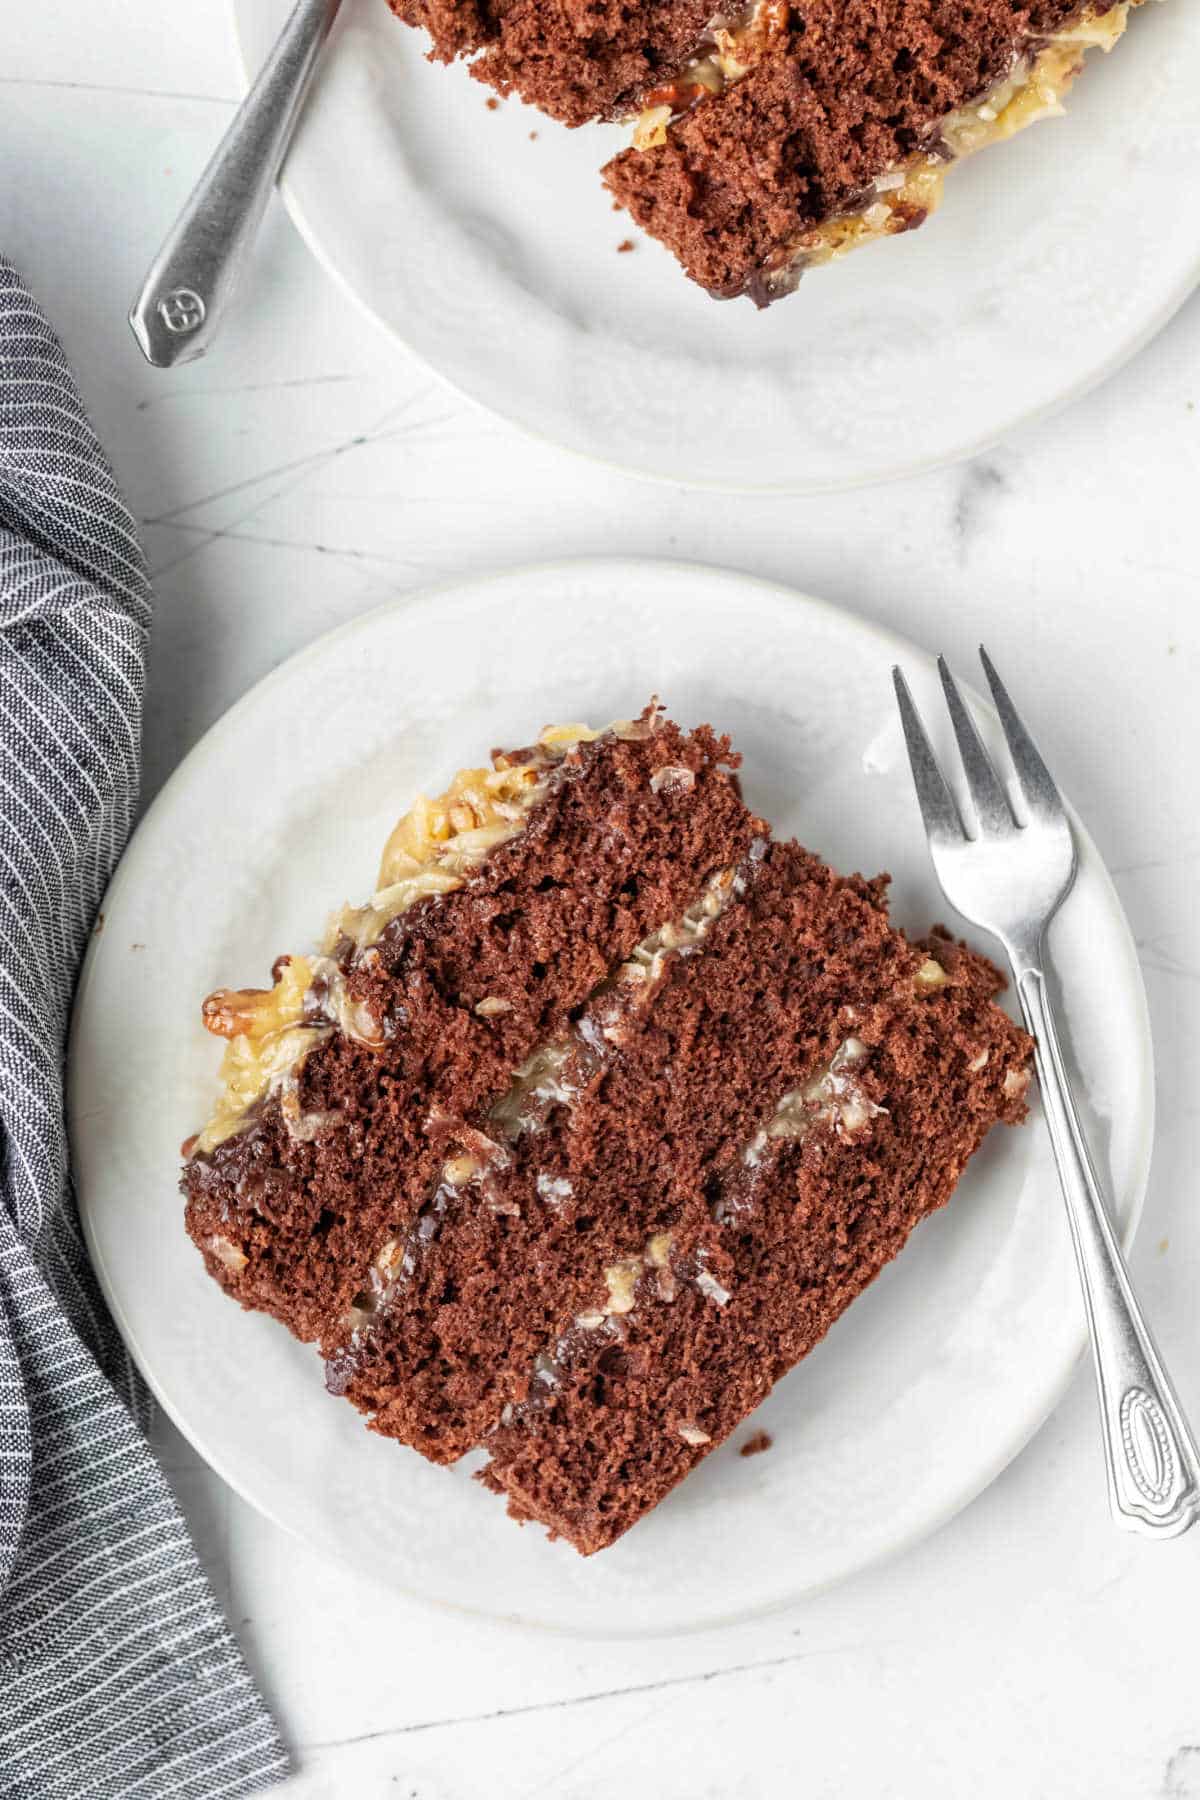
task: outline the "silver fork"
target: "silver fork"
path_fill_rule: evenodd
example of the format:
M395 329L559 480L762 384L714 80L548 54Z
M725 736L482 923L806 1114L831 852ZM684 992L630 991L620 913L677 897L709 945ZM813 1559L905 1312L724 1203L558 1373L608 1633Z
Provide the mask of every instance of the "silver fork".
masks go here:
M1083 1289L1098 1387L1111 1509L1117 1524L1145 1535L1167 1537L1185 1532L1200 1515L1200 1455L1134 1293L1085 1141L1064 1066L1043 968L1045 929L1070 891L1077 867L1072 829L1057 788L983 647L980 651L1024 802L1018 819L944 659L938 665L974 813L974 832L968 831L936 759L903 674L893 671L904 734L935 871L946 899L961 915L998 938L1008 957L1026 1026L1034 1039L1036 1069Z

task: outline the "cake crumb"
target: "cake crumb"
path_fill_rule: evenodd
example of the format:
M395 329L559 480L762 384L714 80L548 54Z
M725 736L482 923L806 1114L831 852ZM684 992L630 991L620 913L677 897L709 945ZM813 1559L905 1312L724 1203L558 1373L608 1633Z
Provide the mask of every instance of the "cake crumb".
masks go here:
M488 97L485 103L488 111L495 111L499 109L500 105L499 98L494 97Z
M1165 1254L1169 1246L1169 1238L1164 1236L1158 1244L1158 1249L1160 1254Z
M617 254L626 254L632 252L635 247L633 240L627 238L620 243L617 247Z
M529 133L529 141L533 142L537 141L539 135L536 130L531 130Z
M772 1447L773 1441L771 1435L764 1430L757 1430L741 1445L739 1453L742 1457L748 1457L764 1453Z

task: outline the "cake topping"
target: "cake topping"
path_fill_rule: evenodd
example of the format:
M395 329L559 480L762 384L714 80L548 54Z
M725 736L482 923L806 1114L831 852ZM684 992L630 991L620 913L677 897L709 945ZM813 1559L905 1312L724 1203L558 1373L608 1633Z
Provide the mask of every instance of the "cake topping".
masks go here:
M282 960L273 990L218 990L203 1003L203 1020L208 1030L230 1039L220 1069L223 1088L211 1120L197 1138L194 1151L205 1154L238 1130L253 1105L281 1082L323 1033L321 1028L304 1024L304 998L312 981L312 964L308 959L295 957Z

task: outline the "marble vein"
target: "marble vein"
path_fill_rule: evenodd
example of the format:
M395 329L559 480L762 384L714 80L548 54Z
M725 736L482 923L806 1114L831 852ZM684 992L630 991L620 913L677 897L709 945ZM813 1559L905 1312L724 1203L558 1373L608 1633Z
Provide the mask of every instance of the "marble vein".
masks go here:
M0 77L0 86L58 90L62 91L202 103L233 109L239 104L238 99L230 96L175 90L150 88L132 85L22 77Z
M676 1676L640 1684L621 1686L586 1694L416 1722L340 1738L298 1744L300 1753L335 1750L363 1743L538 1714L563 1711L672 1690L701 1687L725 1679L793 1666L815 1660L824 1661L839 1655L854 1655L866 1649L879 1650L881 1645L850 1644L816 1650L797 1651L784 1656L722 1666L692 1674Z

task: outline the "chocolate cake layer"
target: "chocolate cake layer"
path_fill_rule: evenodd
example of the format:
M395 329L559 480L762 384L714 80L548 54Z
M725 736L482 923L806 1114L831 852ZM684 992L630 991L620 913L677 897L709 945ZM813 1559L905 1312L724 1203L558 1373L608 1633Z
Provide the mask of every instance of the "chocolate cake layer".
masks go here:
M1066 31L1066 54L1055 61L1055 87L1040 111L1057 110L1058 91L1069 83L1091 38L1084 31L1074 43L1069 27L1099 10L1075 0L980 0L966 8L956 0L804 0L787 8L787 22L745 75L718 94L688 90L669 104L645 148L626 150L607 166L604 181L637 223L671 249L691 277L720 297L748 294L764 303L793 284L807 248L816 261L825 245L817 229L827 222L881 208L877 236L920 225L940 191L940 167L964 151L954 140L958 114L969 108L975 125L995 123L999 107L986 105L1021 71L1033 68L1039 51ZM999 102L1007 107L1025 89L1020 81ZM1113 9L1123 26L1126 6ZM910 193L897 193L920 174Z
M866 1008L823 1071L779 1099L736 1158L710 1174L703 1217L691 1213L674 1232L653 1237L628 1260L622 1309L602 1307L607 1284L597 1273L591 1308L544 1350L527 1400L511 1409L485 1442L492 1456L480 1479L507 1497L513 1517L538 1521L588 1555L609 1545L656 1504L726 1437L807 1352L904 1244L917 1221L947 1201L968 1159L996 1119L1019 1120L1029 1079L1029 1040L991 1003L1000 982L992 965L938 936L907 962L907 980Z
M853 1029L867 1031L879 1006L925 1008L913 981L924 957L889 927L879 887L838 877L797 845L758 842L743 865L710 891L712 914L702 938L677 927L650 969L637 962L587 1007L542 1085L541 1104L496 1109L470 1167L437 1184L405 1245L387 1246L394 1276L378 1303L349 1318L331 1352L329 1383L373 1416L375 1429L412 1444L435 1460L453 1461L479 1442L507 1406L527 1398L539 1351L593 1305L597 1272L662 1230L687 1234L708 1216L708 1191L758 1128L768 1098L802 1085Z
M741 863L762 826L742 805L727 744L705 729L689 735L649 713L638 725L591 742L566 739L548 768L543 750L501 758L505 771L535 773L539 800L475 864L420 864L401 847L400 877L366 908L345 910L322 959L282 959L273 990L215 996L205 1007L210 1026L232 1038L234 1100L198 1140L184 1172L188 1227L214 1277L244 1305L272 1312L302 1338L332 1335L369 1277L381 1244L408 1231L450 1156L460 1153L532 1050L568 1030L570 1015L645 936L683 910L714 870ZM406 881L420 896L394 917L393 910Z
M431 58L445 62L473 56L472 74L503 94L513 93L571 126L595 119L624 116L639 106L646 91L672 75L701 38L712 10L710 0L389 0L393 10L404 22L427 29L432 41Z

